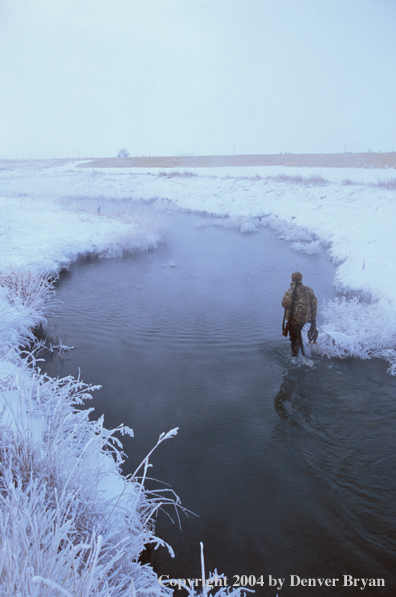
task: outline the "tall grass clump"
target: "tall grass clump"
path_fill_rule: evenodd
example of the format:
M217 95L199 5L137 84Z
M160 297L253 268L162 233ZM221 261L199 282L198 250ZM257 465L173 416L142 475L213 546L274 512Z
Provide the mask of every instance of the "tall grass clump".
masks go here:
M308 177L305 177L301 175L290 175L282 173L275 176L269 176L265 177L269 180L272 180L276 182L286 183L290 183L299 184L307 186L321 186L325 185L330 182L319 174L314 174Z
M172 178L176 177L189 178L198 176L198 174L190 171L184 170L185 171L174 170L171 170L167 171L160 171L158 174L159 177L163 177Z
M57 277L46 275L35 275L30 272L12 272L8 273L0 273L0 362L3 358L9 363L18 363L21 356L21 350L35 342L34 329L46 324L46 314L53 312L59 307L60 303L56 300L54 285Z
M11 307L21 315L21 322L25 320L25 328L28 324L34 327L47 323L45 315L51 312L59 306L59 302L55 298L56 292L54 287L57 277L49 274L38 275L28 271L13 271L6 273L0 273L0 295L5 303ZM3 327L7 327L8 323L6 319L3 319Z
M349 177L346 177L342 179L341 184L345 186L350 186L358 183L352 181Z
M275 176L267 176L268 179L276 182L280 182L293 183L299 184L303 182L303 176L299 175L293 175L295 176L284 174L279 174Z
M306 180L308 185L319 186L325 185L329 183L329 181L320 175L318 174L314 174L306 178Z
M382 188L384 188L390 190L395 190L396 188L396 177L391 177L393 178L385 179L378 179L376 183L375 182L375 186Z

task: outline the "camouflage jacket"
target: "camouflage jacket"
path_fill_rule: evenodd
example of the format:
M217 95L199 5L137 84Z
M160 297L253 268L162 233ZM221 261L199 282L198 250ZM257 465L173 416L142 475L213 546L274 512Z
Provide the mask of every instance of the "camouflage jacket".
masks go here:
M292 322L298 324L302 327L307 323L313 319L316 319L317 311L317 304L318 302L313 290L309 287L304 286L302 282L298 282L297 294ZM292 304L293 294L295 286L295 282L292 282L289 289L285 293L282 300L282 307L286 309L286 319L290 322L290 312Z

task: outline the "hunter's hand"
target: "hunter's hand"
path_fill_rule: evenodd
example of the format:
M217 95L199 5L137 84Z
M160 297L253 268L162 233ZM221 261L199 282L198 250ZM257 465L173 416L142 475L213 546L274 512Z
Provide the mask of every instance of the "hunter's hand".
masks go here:
M318 331L316 327L316 320L314 320L311 322L311 326L308 332L308 335L309 343L316 343L316 341L318 337Z

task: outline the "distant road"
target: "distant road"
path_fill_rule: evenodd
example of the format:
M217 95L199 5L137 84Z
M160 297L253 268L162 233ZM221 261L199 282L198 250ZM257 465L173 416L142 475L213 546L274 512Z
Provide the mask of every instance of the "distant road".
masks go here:
M396 168L396 152L390 153L350 153L328 154L293 154L206 156L142 157L116 158L102 158L82 163L81 167L94 167L131 168L136 167L151 168L170 168L177 167L194 168L199 167L266 166L309 167L384 168Z

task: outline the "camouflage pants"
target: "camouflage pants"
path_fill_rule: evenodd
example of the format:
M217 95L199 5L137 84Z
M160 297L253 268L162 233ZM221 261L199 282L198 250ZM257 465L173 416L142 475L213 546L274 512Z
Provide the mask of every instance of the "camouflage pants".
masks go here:
M298 324L290 321L289 326L289 334L291 345L292 356L298 356L300 347L303 355L305 354L304 351L302 339L301 332L302 327Z

